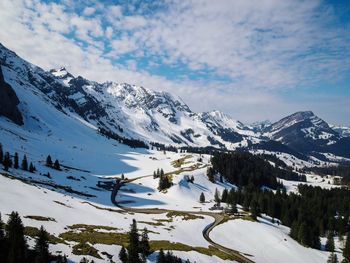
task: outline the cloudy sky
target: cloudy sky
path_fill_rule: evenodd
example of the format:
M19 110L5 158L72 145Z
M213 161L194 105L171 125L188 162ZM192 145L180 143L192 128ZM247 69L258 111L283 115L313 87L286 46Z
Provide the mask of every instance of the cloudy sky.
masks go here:
M246 122L269 119L273 121L285 115L301 110L311 110L330 123L350 125L350 2L337 0L214 0L116 1L88 1L64 0L60 1L26 0L0 0L0 42L27 60L46 69L64 66L73 74L101 82L109 80L140 85L151 89L168 91L179 96L195 111L222 110L236 119Z

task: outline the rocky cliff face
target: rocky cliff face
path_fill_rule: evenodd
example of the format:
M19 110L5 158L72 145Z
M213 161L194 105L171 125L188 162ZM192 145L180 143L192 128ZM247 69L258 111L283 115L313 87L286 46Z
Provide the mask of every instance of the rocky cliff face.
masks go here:
M9 84L5 82L1 67L0 68L0 115L6 117L11 120L15 123L19 125L23 125L23 118L17 106L20 102L15 92Z

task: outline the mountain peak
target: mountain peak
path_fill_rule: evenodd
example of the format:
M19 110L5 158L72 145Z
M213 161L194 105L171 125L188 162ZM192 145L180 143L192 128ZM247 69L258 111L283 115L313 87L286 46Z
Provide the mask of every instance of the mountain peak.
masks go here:
M70 74L64 66L59 67L61 68L55 69L51 69L50 72L52 74L56 77L61 79L68 78L66 77L74 78L74 77L71 73Z

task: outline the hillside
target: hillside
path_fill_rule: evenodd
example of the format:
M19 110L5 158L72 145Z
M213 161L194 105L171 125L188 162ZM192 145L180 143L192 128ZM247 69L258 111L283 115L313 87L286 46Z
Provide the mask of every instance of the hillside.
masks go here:
M115 262L120 262L118 255L122 245L127 245L129 226L135 218L140 230L147 226L151 248L154 252L147 258L147 262L155 262L160 249L170 250L183 259L193 262L266 262L280 257L281 251L290 250L294 257L286 258L285 262L326 262L329 253L320 249L306 248L288 236L290 228L273 220L262 213L255 220L250 210L246 210L237 202L238 212L231 214L221 213L231 205L223 201L221 209L211 210L217 202L214 193L239 188L218 174L210 182L206 170L211 166L210 155L187 152L178 148L177 152L158 150L149 143L154 142L168 145L201 147L214 146L218 149L231 149L250 150L255 154L265 154L276 155L276 160L262 160L266 167L279 166L281 160L292 169L315 165L321 162L308 151L298 152L294 144L288 140L295 130L305 129L301 140L323 141L320 147L333 147L345 139L311 113L301 114L268 127L252 128L220 112L195 113L181 100L169 94L127 84L105 83L101 84L79 77L75 77L64 69L47 72L23 60L10 50L0 45L1 79L0 95L4 88L17 95L9 107L17 109L14 116L0 115L0 142L4 153L9 152L12 161L18 153L20 165L24 157L37 168L33 173L21 168L10 167L7 172L4 165L0 164L0 210L3 221L7 222L11 211L18 211L25 225L28 244L33 248L36 229L43 225L51 235L50 251L53 255L66 254L70 261L78 262L84 257L97 262L105 262L111 259ZM102 135L98 132L101 127L125 138L143 140L149 148L134 148ZM317 175L305 174L307 181L302 184L327 188L338 188L330 182L335 178L330 176L327 180ZM159 191L159 179L152 176L157 169L162 169L172 183L170 188ZM276 140L286 151L257 149L249 146ZM275 177L285 184L287 192L298 192L297 181L288 181ZM61 169L54 169L46 165L47 155L60 164ZM264 247L256 245L267 241L272 244L269 249L270 257L266 256ZM338 151L327 162L339 160ZM206 202L198 202L202 192ZM306 160L298 158L297 154L307 156ZM340 256L340 243L336 252ZM264 190L267 185L260 185Z

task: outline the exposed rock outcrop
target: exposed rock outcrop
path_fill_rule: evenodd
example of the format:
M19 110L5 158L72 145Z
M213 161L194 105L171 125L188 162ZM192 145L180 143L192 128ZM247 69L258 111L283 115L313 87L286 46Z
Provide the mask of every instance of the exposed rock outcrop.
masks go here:
M4 116L11 120L15 123L19 125L23 125L23 118L17 106L20 102L15 92L9 84L5 82L1 67L0 68L0 116Z

